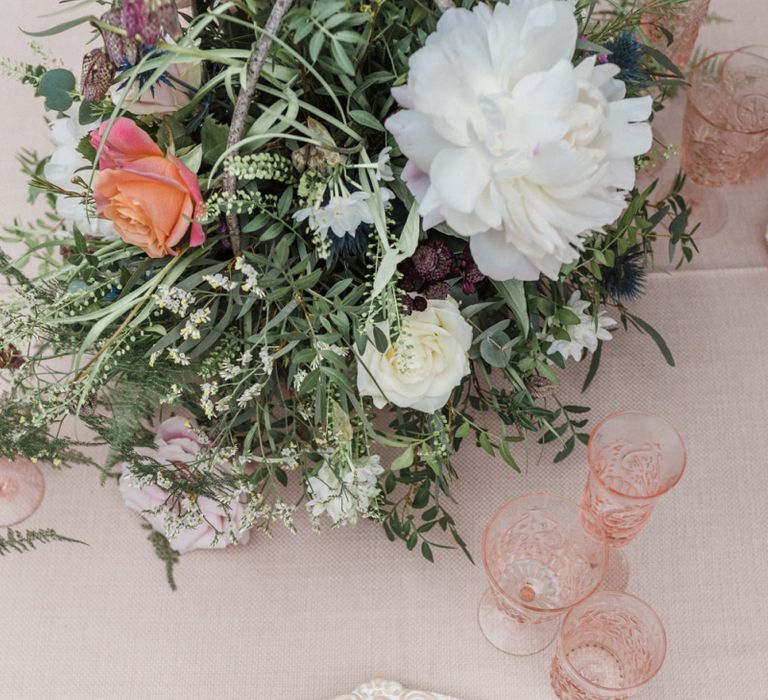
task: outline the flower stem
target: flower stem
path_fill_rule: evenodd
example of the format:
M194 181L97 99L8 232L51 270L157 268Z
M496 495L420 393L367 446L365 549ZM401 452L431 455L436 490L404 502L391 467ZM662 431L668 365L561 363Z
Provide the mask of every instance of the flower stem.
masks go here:
M293 3L293 0L275 0L273 7L263 32L259 38L249 61L245 84L241 88L235 107L227 144L228 149L233 147L242 139L250 106L256 91L256 87L273 42L272 37L278 33L281 22ZM234 212L227 215L227 224L233 250L237 254L241 248L238 214ZM236 176L225 173L223 181L224 192L234 197L236 190Z

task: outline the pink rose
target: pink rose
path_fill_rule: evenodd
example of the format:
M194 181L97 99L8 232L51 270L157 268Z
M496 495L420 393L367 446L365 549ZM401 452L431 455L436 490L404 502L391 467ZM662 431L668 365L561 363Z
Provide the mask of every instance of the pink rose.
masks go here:
M244 508L239 498L233 499L226 510L219 502L201 496L196 503L204 519L197 527L184 530L169 541L171 545L178 552L183 553L199 549L223 548L236 542L246 544L250 534L248 530L240 531L239 525L244 513ZM139 454L175 468L193 462L201 450L201 441L190 422L178 417L173 417L163 422L158 428L155 441L156 449L140 448L135 451ZM156 484L138 487L133 476L125 468L119 480L119 489L127 506L139 512L158 532L165 534L163 513L145 513L154 510L166 503L169 494ZM229 472L231 468L225 462L217 465L221 471Z

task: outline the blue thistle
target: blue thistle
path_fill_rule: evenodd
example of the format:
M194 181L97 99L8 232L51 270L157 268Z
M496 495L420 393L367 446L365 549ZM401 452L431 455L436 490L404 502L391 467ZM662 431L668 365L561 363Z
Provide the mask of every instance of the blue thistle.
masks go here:
M370 243L370 237L373 232L373 227L365 223L361 223L352 235L348 233L342 237L337 236L329 229L326 235L331 245L331 258L347 258L360 257L368 250ZM327 206L331 200L331 192L329 187L324 192L321 202L321 206Z
M370 242L370 236L372 232L372 226L362 223L353 234L347 234L340 238L330 231L326 234L331 242L331 247L332 255L345 258L358 257L362 256L368 249Z
M632 32L626 31L604 46L609 50L608 62L615 64L621 69L619 76L624 82L635 82L642 81L646 76L646 71L642 64L643 54L642 45Z
M641 252L634 251L622 256L617 257L615 267L603 269L603 282L606 289L614 299L622 301L634 301L644 293L647 275L647 271L643 261Z

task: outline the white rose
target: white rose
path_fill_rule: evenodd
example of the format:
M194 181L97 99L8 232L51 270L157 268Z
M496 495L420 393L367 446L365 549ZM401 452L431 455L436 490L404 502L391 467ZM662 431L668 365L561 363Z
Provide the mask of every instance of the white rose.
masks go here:
M358 390L362 396L372 396L376 408L382 408L389 402L401 407L430 413L444 407L453 391L470 371L468 354L473 338L472 328L463 317L455 300L451 298L445 300L429 300L427 310L415 312L404 320L401 334L394 345L381 354L372 342L368 342L364 354L358 358ZM379 325L386 334L388 330L386 322Z
M403 110L388 118L386 125L409 160L402 176L417 199L427 229L445 220L456 232L470 239L472 254L480 270L493 279L537 279L541 273L556 280L562 265L576 259L585 235L615 221L626 207L626 194L635 184L634 156L647 152L653 140L648 120L652 105L651 97L625 99L625 84L614 78L620 69L613 64L597 65L594 55L573 66L578 29L572 4L559 0L516 0L512 3L478 4L472 10L454 9L445 12L424 47L411 56L408 84L392 91Z

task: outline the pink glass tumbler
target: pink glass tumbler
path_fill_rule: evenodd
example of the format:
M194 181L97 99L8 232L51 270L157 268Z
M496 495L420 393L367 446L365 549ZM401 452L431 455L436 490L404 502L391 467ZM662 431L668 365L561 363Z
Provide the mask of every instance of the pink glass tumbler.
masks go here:
M483 558L489 586L479 605L479 622L482 632L491 643L505 653L521 656L531 655L545 649L555 637L561 616L566 610L584 600L598 588L605 574L608 551L606 542L597 524L589 531L583 529L583 522L592 519L591 514L582 511L576 502L551 494L535 494L515 499L498 510L486 527L483 542Z
M551 669L551 683L559 700L623 700L633 696L648 685L661 668L666 654L666 636L662 622L649 606L634 596L613 592L600 592L568 612L564 619Z
M655 46L669 55L671 59L681 70L685 70L692 57L701 28L705 21L709 10L710 0L690 0L677 6L669 6L663 14L655 13L646 13L643 17L643 25L650 41ZM667 46L667 38L658 27L663 22L673 33L673 39L671 45ZM665 22L664 14L668 16Z
M593 429L588 445L589 474L580 505L593 516L583 522L586 529L598 526L598 534L605 536L611 551L607 581L611 588L623 591L628 581L628 568L624 555L618 550L638 536L645 527L658 500L678 483L684 472L687 458L684 443L675 428L664 419L654 415L637 411L624 411L609 416Z
M37 510L43 498L45 490L45 483L42 473L37 465L25 459L17 457L11 460L6 458L0 458L0 527L11 527L25 520Z

